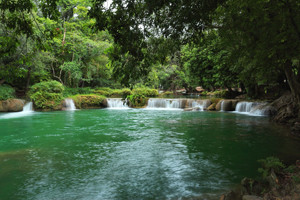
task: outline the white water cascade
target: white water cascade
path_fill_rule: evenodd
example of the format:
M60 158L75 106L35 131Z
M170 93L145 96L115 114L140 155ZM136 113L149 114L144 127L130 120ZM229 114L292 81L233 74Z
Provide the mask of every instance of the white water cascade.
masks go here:
M70 110L71 111L76 110L76 107L74 102L73 99L65 99L65 105L66 109L64 110Z
M195 110L200 110L202 111L208 107L211 103L209 100L191 99L170 99L154 98L150 98L148 101L148 107L147 105L146 109L160 109L171 110L186 109L184 108Z
M220 110L223 111L224 111L224 102L226 101L223 100L222 99L221 104Z
M33 106L32 102L29 102L25 104L23 108L23 111L19 112L10 113L0 116L0 119L4 119L15 118L23 117L33 115L34 111L33 110Z
M189 108L194 108L192 109L197 110L203 111L212 103L208 100L202 100L192 99L188 99L187 102L187 104Z
M170 99L150 98L148 101L148 106L145 108L150 109L181 109L182 107L181 102L183 102L179 99Z
M244 114L255 115L262 116L267 115L269 114L266 114L270 108L268 106L267 107L265 102L238 102L236 106L235 112Z
M127 104L127 100L123 100L122 98L108 98L107 100L108 108L111 109L129 109L128 105Z

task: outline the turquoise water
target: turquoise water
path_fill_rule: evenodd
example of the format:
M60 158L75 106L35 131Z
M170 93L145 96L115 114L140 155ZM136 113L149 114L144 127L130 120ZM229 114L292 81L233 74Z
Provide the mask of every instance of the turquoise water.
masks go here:
M84 110L38 113L23 117L17 118L0 119L0 199L32 199L36 200L49 199L82 199L86 200L103 199L174 199L198 197L202 199L219 199L220 195L239 182L245 176L252 177L257 176L258 160L270 156L277 156L285 161L290 162L300 158L300 142L287 137L285 129L269 122L268 118L243 115L221 112L189 112L166 110L146 110L140 109L118 110L101 109L103 110Z

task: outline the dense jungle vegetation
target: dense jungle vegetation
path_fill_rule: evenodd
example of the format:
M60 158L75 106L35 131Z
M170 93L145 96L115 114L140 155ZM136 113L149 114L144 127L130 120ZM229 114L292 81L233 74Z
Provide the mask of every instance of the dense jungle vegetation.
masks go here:
M10 85L17 90L17 95L25 95L31 86L39 82L55 80L63 84L67 88L103 87L118 88L127 87L131 89L143 86L173 91L183 88L192 93L198 85L209 91L222 88L230 91L234 88L240 88L251 97L257 98L270 93L272 97L278 96L285 90L290 90L299 106L300 100L300 66L299 62L300 48L300 2L295 0L273 0L249 0L241 2L236 0L209 0L183 1L179 0L161 1L139 1L127 0L119 1L91 0L1 0L0 5L1 20L0 31L0 77L1 91L6 91Z

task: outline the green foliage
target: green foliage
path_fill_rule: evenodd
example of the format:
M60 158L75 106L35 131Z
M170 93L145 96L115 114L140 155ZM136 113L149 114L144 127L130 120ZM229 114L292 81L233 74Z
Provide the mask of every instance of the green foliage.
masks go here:
M89 94L94 93L94 89L89 88L91 87L77 88L71 88L65 87L64 91L63 92L63 96L66 97L73 96L79 94Z
M0 85L0 100L5 100L13 98L15 98L15 92L14 88L10 87L12 86L6 85Z
M105 107L105 105L106 97L104 96L92 94L89 94L85 95L79 95L71 96L70 99L71 97L74 101L76 108L80 108L78 109L85 108L101 108Z
M278 173L285 168L285 165L278 159L280 158L272 157L267 157L269 158L259 160L258 162L261 163L262 167L263 168L259 168L258 171L259 172L261 173L263 178L269 177L268 176L272 173L270 172Z
M116 89L112 90L111 95L110 93L110 97L119 97L126 98L129 94L130 96L132 92L131 91L129 88L124 88L122 89Z
M152 89L145 87L141 88L136 88L132 90L132 93L135 95L142 95L146 97L157 97L158 95L158 91L156 89Z
M129 102L129 106L133 108L141 108L146 106L148 99L149 98L147 98L142 94L134 94L127 96L127 98Z
M103 95L107 97L120 97L125 98L129 95L131 95L131 90L129 88L117 89L113 89L105 87L101 88L97 88L95 91L96 94Z
M55 109L60 105L62 100L63 100L63 94L64 88L62 84L56 81L50 81L46 82L41 82L36 84L32 86L29 92L29 96L32 101L33 101L35 108L40 109Z
M174 93L170 91L165 91L167 92L162 92L164 93L158 95L161 97L171 97L175 94Z

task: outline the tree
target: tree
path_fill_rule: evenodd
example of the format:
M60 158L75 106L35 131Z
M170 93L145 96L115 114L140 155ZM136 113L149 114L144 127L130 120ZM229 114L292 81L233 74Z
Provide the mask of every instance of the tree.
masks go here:
M224 40L237 61L235 65L242 75L244 80L260 83L273 83L279 80L283 85L282 75L286 78L290 88L300 106L300 76L299 72L300 38L300 1L288 0L284 1L278 0L271 1L267 0L258 0L252 1L248 0L243 2L235 1L229 1L223 6L219 8L218 23L222 24L220 31L223 40Z

